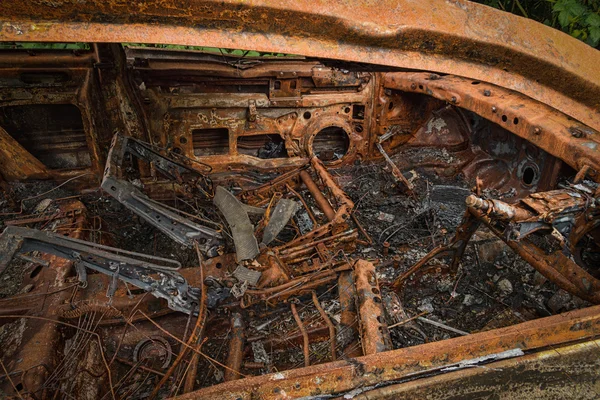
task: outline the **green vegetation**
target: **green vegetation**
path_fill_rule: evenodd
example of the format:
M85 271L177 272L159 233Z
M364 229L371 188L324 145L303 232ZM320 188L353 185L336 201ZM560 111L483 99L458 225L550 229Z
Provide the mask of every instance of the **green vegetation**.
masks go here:
M598 48L600 45L600 0L471 0L522 16L536 20L547 25L563 31L578 39L583 41L591 46Z
M45 49L56 50L90 50L91 46L87 43L51 43L29 42L0 42L0 49L13 49L11 50L20 49L41 50Z
M228 56L251 57L298 57L298 56L289 54L279 53L260 52L249 50L229 49L209 47L190 46L176 45L154 44L128 43L123 43L123 46L136 47L148 47L165 49L176 50L189 50L213 53L220 55Z
M252 57L299 57L294 55L279 53L260 52L248 50L229 49L209 47L189 46L177 45L155 44L127 43L123 43L123 46L138 47L146 47L176 50L188 50L199 51L227 56ZM65 50L82 50L86 51L92 49L89 43L53 43L31 42L0 42L0 50Z

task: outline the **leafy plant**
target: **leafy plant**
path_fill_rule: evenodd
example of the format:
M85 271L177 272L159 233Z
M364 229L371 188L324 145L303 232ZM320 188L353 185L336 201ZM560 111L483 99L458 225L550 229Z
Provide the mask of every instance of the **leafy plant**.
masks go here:
M473 1L536 20L540 22L565 32L576 38L581 40L594 47L600 47L600 0L473 0Z
M214 53L225 56L228 55L243 57L299 57L295 55L279 53L261 52L248 50L205 47L193 46L179 45L157 44L127 43L122 43L123 46L134 47L147 47L174 50L188 50L199 51L207 53Z
M87 43L51 43L29 42L0 42L0 49L8 49L12 50L17 49L40 50L90 50L90 45Z
M600 1L596 0L547 0L553 4L553 10L556 20L563 31L595 47L600 44L600 15L599 11Z

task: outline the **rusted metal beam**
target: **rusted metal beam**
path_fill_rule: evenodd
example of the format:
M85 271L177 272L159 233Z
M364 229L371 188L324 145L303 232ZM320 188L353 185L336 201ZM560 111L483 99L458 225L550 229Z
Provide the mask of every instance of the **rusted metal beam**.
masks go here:
M493 220L476 210L470 211L486 225L489 229L506 243L512 250L526 261L543 275L563 289L583 299L596 304L600 304L600 281L594 277L559 250L549 253L549 254L532 243L529 239L525 239L518 241L507 239L501 230L494 226Z
M27 178L42 179L47 179L51 177L50 172L46 166L42 164L39 160L32 155L9 134L4 128L0 127L0 173L6 180L14 180Z
M326 216L329 221L332 221L335 217L335 212L332 207L310 175L306 170L300 171L300 177L307 188L315 200L318 206L323 212Z
M360 333L363 351L364 355L374 354L387 351L391 349L391 340L387 326L384 321L384 310L374 264L364 260L359 260L354 265L354 279L357 295L357 308L358 312Z
M505 129L530 142L552 155L562 160L577 171L587 165L592 168L587 172L596 181L600 180L600 144L599 133L573 120L566 114L558 112L547 105L542 104L512 90L508 90L502 87L455 76L443 76L421 73L386 73L384 77L383 87L409 92L426 94L471 111L499 125Z
M600 343L597 339L564 347L557 347L512 359L503 360L486 364L482 367L468 368L445 374L367 391L355 397L356 400L375 400L407 398L485 398L493 394L502 398L568 398L595 399L598 395L595 383L600 376Z
M25 2L9 2L1 9L0 41L119 42L156 43L245 49L250 42L255 51L278 52L377 64L458 75L489 82L519 91L600 130L600 75L596 73L600 60L600 53L566 34L536 22L464 0L385 0L374 3L364 0L349 3L342 0L323 2L300 0L292 3L269 0L242 2L235 0L188 0L183 2L151 0L143 3L92 0L82 3L72 0L63 2L59 8L43 0Z
M244 379L213 386L179 397L182 400L192 399L197 400L218 398L225 399L246 399L257 398L268 399L281 398L281 392L293 398L329 394L340 394L358 387L378 384L399 379L406 379L462 361L519 348L523 351L550 348L570 342L597 337L600 324L600 305L527 322L504 328L477 333L472 335L369 355L345 361L341 361Z
M309 367L310 363L309 338L305 327L297 311L295 304L291 303L290 307L295 321L303 337L303 347L304 361L305 367Z
M239 312L234 312L231 316L230 320L231 322L231 328L227 363L228 369L225 369L224 376L224 381L230 381L240 379L242 375L238 372L241 370L243 359L243 352L245 340L245 332L244 323L242 316Z
M58 50L36 50L34 55L30 52L25 52L17 50L3 50L0 59L0 68L4 71L12 69L16 69L20 70L24 67L29 68L42 68L46 71L55 69L59 70L62 68L76 69L81 72L93 67L94 59L94 55L90 52L79 52L75 54L71 52L66 52Z
M354 340L358 338L358 323L356 309L356 289L354 285L352 271L346 271L341 273L340 274L338 280L338 296L340 303L340 313L339 336L342 342L346 345ZM360 346L357 346L358 355L362 355ZM345 351L344 350L344 355L348 356Z

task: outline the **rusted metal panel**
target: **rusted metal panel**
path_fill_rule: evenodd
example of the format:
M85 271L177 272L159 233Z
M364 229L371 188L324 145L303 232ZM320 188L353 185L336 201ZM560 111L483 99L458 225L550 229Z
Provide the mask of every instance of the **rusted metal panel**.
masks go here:
M0 126L0 150L2 158L1 164L3 169L3 174L5 178L10 180L27 179L27 177L41 179L48 178L50 174L47 168L38 160L29 153L2 128Z
M358 1L351 3L343 1L319 3L299 1L292 4L266 0L248 3L236 1L202 1L129 3L94 1L83 4L72 1L57 7L40 0L23 3L11 3L3 7L2 41L70 41L158 43L245 49L250 42L254 50L286 53L370 63L465 76L513 89L556 108L600 131L600 117L598 110L600 83L596 68L600 60L600 53L559 31L535 22L464 0L449 1L429 0L382 1L375 3Z
M600 348L597 339L577 344L540 351L513 359L489 363L479 367L465 369L419 380L366 391L353 398L363 400L376 400L403 398L471 398L497 396L507 399L517 399L528 398L545 399L566 398L595 399L598 395L597 383L598 377Z
M204 389L179 397L181 399L211 399L217 396L224 399L249 399L258 397L266 399L287 397L296 398L308 396L342 393L353 389L358 385L367 386L389 381L415 378L473 358L494 354L513 349L517 347L524 351L553 347L561 343L595 337L595 332L600 324L600 306L595 307L519 324L509 327L442 341L360 357L346 361L341 361L273 374L254 377L239 381L229 382Z
M75 287L69 280L72 262L56 256L44 255L42 259L48 263L48 268L38 267L41 271L32 282L46 288L46 291L55 294L40 302L35 302L32 306L35 315L40 318L36 319L22 318L14 321L23 325L15 334L15 339L25 344L17 348L8 349L8 354L3 352L3 358L8 369L22 371L19 375L12 378L13 383L32 393L43 393L45 384L50 384L55 377L53 373L55 368L61 366L63 358L60 353L63 348L64 344L57 324L51 323L58 315L60 306L72 295L67 289ZM86 236L86 210L82 203L77 200L72 200L61 204L61 210L65 212L80 211L58 220L57 227L66 227L69 231L65 234L72 238L81 238ZM24 311L9 307L3 307L4 313ZM23 305L23 301L31 300L26 294L22 300L17 299L17 303Z
M441 76L419 73L387 73L384 78L384 87L415 93L424 93L472 111L499 125L561 159L577 170L589 165L592 169L591 176L597 180L596 171L600 171L600 161L597 156L600 144L598 132L574 121L566 115L557 112L545 104L540 103L513 91L504 89L501 85L497 86L453 76Z

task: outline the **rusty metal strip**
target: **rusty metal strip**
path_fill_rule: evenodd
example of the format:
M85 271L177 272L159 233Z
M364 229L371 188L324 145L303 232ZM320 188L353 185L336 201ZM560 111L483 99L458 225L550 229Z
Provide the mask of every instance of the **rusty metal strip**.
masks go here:
M193 246L196 242L202 245L202 250L211 256L218 255L216 246L220 245L222 238L221 233L209 227L201 225L174 212L171 208L152 199L147 196L133 184L121 178L125 154L129 153L141 159L151 162L155 168L171 178L180 179L182 174L187 172L200 173L169 158L155 150L148 144L117 133L113 137L109 151L101 185L102 189L130 210L161 231L173 240L189 247ZM204 195L209 198L212 194L212 184L208 193L203 189ZM196 161L197 166L207 167L209 172L210 168Z
M230 381L240 379L242 375L238 372L241 370L243 359L243 352L245 341L245 335L244 322L242 318L242 314L238 312L234 312L231 316L230 321L231 330L230 335L229 348L227 360L227 366L230 367L224 371L224 381Z
M540 349L598 336L600 325L600 305L527 322L500 329L496 329L467 336L364 356L347 361L340 361L272 374L259 376L213 386L179 397L182 400L192 399L196 400L217 398L226 399L250 399L254 398L269 399L279 398L282 393L294 398L322 394L340 394L359 386L367 386L409 377L421 372L482 356L499 353L517 347L524 351Z
M355 298L356 298L356 291L353 280L352 271L341 272L338 279L338 296L340 304L340 312L339 335L340 341L345 345L347 345L358 337L357 324L358 326ZM359 355L362 355L360 346L357 346ZM345 351L344 355L348 355Z
M421 399L442 397L459 398L475 398L486 397L493 393L503 398L585 398L592 399L599 396L594 386L600 374L598 363L600 356L600 343L598 339L524 355L516 358L497 361L478 368L469 368L449 373L365 391L353 399L362 400L410 398Z
M197 0L185 2L150 0L141 8L135 3L93 0L82 3L71 1L56 7L42 0L27 2L8 2L1 9L0 39L4 41L132 42L188 45L244 49L251 43L254 50L295 54L377 64L458 75L486 81L519 91L600 130L600 75L596 73L600 60L600 53L564 33L533 21L464 0L383 0L376 3L360 0L350 4L341 0L319 3L301 0L292 3L273 0L260 0L244 3L234 0Z
M354 266L354 279L357 295L356 299L363 352L365 355L378 353L387 351L392 348L390 335L387 326L384 321L385 319L383 306L379 286L377 280L375 267L373 263L363 260L358 260Z
M380 143L375 143L378 150L382 155L392 170L392 174L397 181L401 183L405 186L409 193L412 193L414 186L406 178L399 169L393 161L385 151Z
M319 301L317 294L313 290L312 295L312 299L315 306L319 312L320 316L326 323L328 327L330 336L331 358L333 362L337 359L336 350L336 336L335 327L330 319L324 310Z
M299 329L302 334L303 340L303 347L304 361L305 367L308 367L310 364L309 339L308 334L300 317L297 311L295 304L291 303L290 305L293 316L296 323Z

